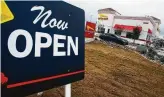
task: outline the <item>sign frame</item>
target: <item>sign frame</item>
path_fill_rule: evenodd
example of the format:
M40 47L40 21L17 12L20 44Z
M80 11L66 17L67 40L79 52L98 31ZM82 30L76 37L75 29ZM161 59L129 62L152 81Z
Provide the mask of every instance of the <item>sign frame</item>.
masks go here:
M13 14L14 15L14 19L2 24L1 25L1 34L2 36L0 40L5 44L1 44L1 61L2 65L1 76L4 75L4 78L8 78L2 86L1 85L2 91L2 97L20 97L25 96L42 91L70 83L84 79L84 68L85 63L84 58L84 46L85 48L84 31L85 19L84 10L83 10L65 2L61 1L41 1L43 2L38 1L34 1L27 3L27 1L7 1L6 3ZM67 51L65 56L61 56L57 54L56 55L52 53L52 57L49 49L54 50L53 46L46 47L42 49L40 55L34 52L39 51L34 49L38 46L33 47L30 53L25 56L18 55L14 55L10 50L14 50L8 46L12 44L14 38L9 38L14 32L13 37L19 31L24 31L23 33L31 35L32 39L32 43L36 45L37 32L41 32L48 33L52 38L54 44L54 37L60 39L59 42L60 43L66 44L67 47L69 44L72 48L68 50L62 46L64 48L58 51ZM63 10L63 11L58 14L51 14L54 16L56 15L56 18L63 19L64 23L68 22L68 29L64 29L67 25L64 27L59 29L59 26L55 28L51 28L52 25L46 28L41 22L35 22L37 17L32 16L28 11L28 17L23 21L26 21L26 25L19 22L24 20L19 18L24 14L23 11L17 12L19 3L23 10L26 11L30 8L34 6L43 4L43 6L48 8L56 11L51 12L57 13L57 9ZM24 44L28 44L26 40L31 39L26 37L21 33L24 37L16 39L17 50L22 52L26 50L26 46ZM78 55L75 51L77 38L78 36ZM58 70L56 64L53 70L53 66L52 62L54 62L60 66ZM15 64L19 61L18 66L14 65L14 67L10 64ZM46 68L45 64L51 66L48 68ZM56 5L55 7L51 5L52 2ZM34 12L35 16L40 11ZM43 44L42 41L46 43L44 39L39 43ZM43 36L48 41L49 38ZM30 21L32 17L34 21ZM72 37L72 41L68 40ZM31 64L27 68L27 64ZM62 37L65 35L66 39ZM69 10L65 10L63 9L71 9ZM78 20L78 26L76 24ZM6 60L7 57L9 61ZM31 28L31 24L33 24L32 26ZM28 60L32 60L31 62ZM39 65L36 63L40 63ZM62 68L64 70L60 70ZM10 3L13 2L14 4ZM9 42L10 39L12 40ZM37 9L32 10L38 10ZM54 36L57 35L57 37ZM11 68L8 67L11 66ZM27 5L22 5L25 4ZM6 29L9 28L11 29Z

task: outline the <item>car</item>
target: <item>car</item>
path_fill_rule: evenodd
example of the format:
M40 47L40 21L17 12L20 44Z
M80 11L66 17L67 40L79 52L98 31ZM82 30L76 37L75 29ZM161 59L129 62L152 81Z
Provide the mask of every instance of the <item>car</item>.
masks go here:
M99 38L102 40L116 43L122 45L128 45L128 41L124 39L120 38L116 35L114 34L107 33L99 35Z

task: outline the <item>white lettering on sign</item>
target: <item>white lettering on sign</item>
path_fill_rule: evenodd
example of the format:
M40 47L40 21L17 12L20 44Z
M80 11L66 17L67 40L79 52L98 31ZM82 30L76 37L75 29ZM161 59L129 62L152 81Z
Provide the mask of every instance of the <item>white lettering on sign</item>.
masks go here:
M14 57L21 58L25 57L30 54L31 51L33 46L33 43L31 35L25 30L21 29L20 29L13 31L10 35L8 39L8 47L9 51ZM24 51L23 52L19 52L16 47L16 43L18 36L19 36L22 35L26 38L26 46Z
M50 34L42 32L37 32L36 30L35 36L34 43L32 37L28 31L22 29L18 29L14 31L9 35L8 42L8 47L9 51L14 57L21 58L27 57L31 52L33 48L33 42L34 44L34 56L37 57L41 57L41 50L44 49L48 48L52 45L53 49L52 50L52 56L71 56L71 49L77 57L78 53L78 37L75 37L75 41L74 42L72 36L67 36L63 35L53 34L53 36L50 35ZM35 24L41 20L43 17L43 21L41 23L41 27L44 28L49 26L51 28L57 27L60 31L60 29L63 30L68 29L68 22L63 21L61 20L57 21L56 18L51 19L48 23L47 21L50 16L51 16L52 12L51 10L44 12L45 8L42 6L35 6L31 8L31 12L32 11L40 10L40 12L33 22L33 24ZM17 42L17 38L21 35L25 37L26 41L26 43L25 50L21 52L17 50L16 44ZM47 41L43 43L41 42L42 38L46 39ZM62 40L67 42L62 43L60 42L59 44L59 40ZM67 51L61 51L60 47L61 48L63 48Z
M66 54L66 52L59 52L58 49L60 47L64 47L64 43L58 43L59 38L60 39L65 40L66 38L66 36L62 35L54 35L54 43L53 56L65 56Z
M61 35L55 34L53 36L53 40L52 38L48 33L38 32L36 32L35 37L35 51L34 53L35 57L41 57L41 49L45 49L49 47L53 44L52 56L70 56L71 54L71 48L76 56L77 54L78 56L78 37L75 37L75 42L74 42L72 37L70 36ZM33 47L33 41L32 37L28 31L22 29L18 29L14 31L10 34L10 35L8 39L8 47L9 51L14 57L21 58L27 57L31 52ZM26 46L24 51L23 52L19 52L17 49L16 45L17 39L21 35L25 37L26 41ZM65 43L59 43L59 40L67 41L67 47ZM64 51L59 51L59 48L65 48L68 50ZM44 43L41 42L42 38L45 38L47 41Z
M74 51L75 55L78 55L78 37L77 36L75 41L76 43L74 44L72 37L71 36L68 36L68 43L67 43L67 47L68 49L67 49L67 54L69 56L71 55L71 52L70 52L71 51L70 49L72 48L70 46L72 46L73 51ZM76 45L75 45L76 44Z
M41 55L40 56L41 52L41 48L48 48L52 43L52 39L50 35L46 33L38 32L37 31L35 37L36 35L35 39L35 57L40 57ZM47 40L47 42L45 43L41 43L41 38L46 38Z
M44 13L43 13L45 8L42 6L35 6L31 8L31 12L32 11L40 10L40 12L33 22L35 25L41 18L45 17L42 22L41 25L42 28L44 28L48 26L51 28L57 27L59 29L63 30L68 29L68 22L67 22L60 20L57 22L56 18L51 19L48 23L47 20L50 16L51 16L52 12L53 11L49 10Z

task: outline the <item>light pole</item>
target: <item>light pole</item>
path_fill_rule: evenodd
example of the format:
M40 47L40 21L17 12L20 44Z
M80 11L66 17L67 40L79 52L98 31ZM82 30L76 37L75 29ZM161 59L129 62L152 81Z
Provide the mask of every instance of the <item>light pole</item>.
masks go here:
M92 16L94 15L90 14L90 23L92 19Z

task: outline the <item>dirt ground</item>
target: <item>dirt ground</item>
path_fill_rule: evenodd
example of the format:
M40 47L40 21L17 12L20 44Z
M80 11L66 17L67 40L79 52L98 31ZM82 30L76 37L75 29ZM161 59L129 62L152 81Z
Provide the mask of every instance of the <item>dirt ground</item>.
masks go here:
M140 55L131 51L109 46L101 43L95 42L87 44L86 43L85 54L85 60L86 70L85 79L81 81L72 84L72 97L164 97L164 66L158 65L160 64L153 63L148 60L144 58ZM58 88L49 90L44 92L42 96L39 97L64 97L64 90L63 86ZM30 97L36 97L36 93L35 95L27 96Z

